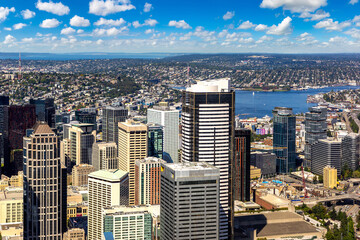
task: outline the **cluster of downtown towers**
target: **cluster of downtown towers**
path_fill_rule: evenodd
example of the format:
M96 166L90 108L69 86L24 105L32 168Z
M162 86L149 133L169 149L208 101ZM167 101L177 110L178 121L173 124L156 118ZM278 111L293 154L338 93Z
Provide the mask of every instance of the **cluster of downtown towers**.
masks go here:
M233 229L234 200L250 201L250 148L251 130L235 128L235 92L230 88L230 79L220 79L199 82L182 92L181 135L180 159L165 159L169 162L202 162L213 166L220 170L216 181L218 208L216 232L211 228L206 228L206 224L195 227L187 226L185 232L174 214L180 214L177 208L170 210L162 206L164 204L169 204L161 197L161 219L160 225L161 231L161 239L177 239L181 236L190 239L194 236L209 239L230 239L234 236ZM4 144L8 144L9 138L9 123L22 126L18 128L26 129L26 135L23 139L23 150L22 154L24 177L24 239L38 239L49 240L62 239L62 235L66 230L66 208L67 200L66 167L62 166L60 159L60 147L59 138L53 130L53 115L56 111L43 102L44 108L40 111L45 113L40 119L37 113L35 119L41 120L36 122L22 122L32 118L34 116L27 116L14 123L16 117L9 117L9 113L0 108L1 147L5 149ZM274 108L274 152L277 156L277 172L286 173L296 168L295 133L296 119L289 108ZM191 183L211 187L212 181L204 180L199 180ZM161 176L161 184L164 188L171 185L162 183L166 177L164 172ZM195 215L187 214L188 224ZM6 155L6 151L0 152L2 159ZM200 214L203 218L204 224L206 221L206 214ZM9 105L3 98L2 106ZM5 169L9 163L5 162ZM207 200L203 199L205 206ZM23 134L20 129L19 134ZM161 193L165 192L161 188Z

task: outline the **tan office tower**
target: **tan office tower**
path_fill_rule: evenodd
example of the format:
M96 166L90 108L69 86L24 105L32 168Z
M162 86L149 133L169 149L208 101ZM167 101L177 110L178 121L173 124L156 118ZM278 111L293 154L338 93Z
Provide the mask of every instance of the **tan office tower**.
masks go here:
M95 171L94 167L91 165L85 164L81 164L73 167L72 172L72 185L77 186L83 186L88 184L88 176L90 173Z
M71 161L76 163L78 165L83 163L88 164L92 164L91 158L92 156L92 148L93 144L96 140L96 133L93 129L94 124L75 124L69 129L70 147L70 155Z
M55 239L62 239L63 215L62 217L63 206L62 187L64 183L62 180L62 173L58 145L59 147L58 137L45 122L37 122L33 128L33 132L24 138L24 214L23 218L24 228L24 239L36 239L40 240Z
M113 206L122 205L128 205L129 182L128 173L120 170L112 171L101 170L89 174L88 179L89 200L88 219L88 240L100 240L103 234L101 231L103 224L103 219L102 212L104 208Z
M114 142L101 142L97 143L94 143L92 153L92 162L94 167L96 171L101 170L107 170L118 169L117 148L117 144Z
M137 160L135 166L135 205L156 205L160 204L160 174L161 164L167 163L163 160L158 158L152 157L148 157L142 160Z
M124 171L129 172L129 205L135 205L135 161L143 159L147 156L148 149L147 148L148 145L147 140L148 140L147 125L137 122L130 120L128 120L125 122L118 123L118 147L119 169Z

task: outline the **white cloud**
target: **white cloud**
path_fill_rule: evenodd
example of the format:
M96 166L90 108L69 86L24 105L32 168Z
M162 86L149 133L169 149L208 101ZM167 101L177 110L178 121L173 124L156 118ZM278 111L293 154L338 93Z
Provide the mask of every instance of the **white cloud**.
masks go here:
M94 25L99 26L103 25L110 26L118 26L122 25L127 22L122 18L121 18L117 20L101 18L96 22L95 21Z
M151 11L153 9L152 4L146 2L144 6L143 12L144 10L144 12L148 12Z
M8 15L9 15L10 12L15 12L15 8L14 7L10 8L7 7L3 8L5 7L0 7L0 22L2 22L6 20Z
M228 34L228 30L225 29L221 31L218 35L219 38L223 38L224 37Z
M76 30L70 27L66 28L65 28L61 30L61 34L66 35L72 34L76 32Z
M349 4L355 5L354 4L358 3L359 0L350 0Z
M345 32L344 33L349 35L354 38L360 39L360 30L355 28L353 28Z
M319 10L314 13L305 12L301 13L300 18L308 18L304 21L318 21L323 19L326 18L330 17L330 15L329 13L322 10Z
M344 37L337 36L333 37L329 39L329 43L342 43L347 42L348 39L345 37Z
M154 29L147 29L145 32L145 34L150 34L154 33Z
M312 12L318 9L319 8L327 5L327 0L263 0L260 6L262 8L266 8L275 9L281 7L285 10L289 10L292 12L299 12L297 13L304 12Z
M249 29L255 27L256 25L249 21L244 21L246 22L242 22L237 29Z
M54 19L47 19L43 21L40 25L41 28L54 28L60 25L60 23L57 19L53 18Z
M267 36L265 35L260 38L258 39L260 40L256 41L257 44L264 43L262 42L269 41L273 40L273 37Z
M131 4L132 3L128 0L92 0L89 4L89 13L95 14L96 15L105 16L111 14L125 11L135 9L135 6Z
M101 39L98 39L96 42L96 44L101 45L105 42Z
M35 17L36 14L34 14L36 13L28 9L25 10L21 11L21 15L22 15L24 19L30 19L34 17Z
M168 26L172 26L178 28L187 29L191 29L191 26L183 20L178 21L172 20L173 21L169 21Z
M23 37L22 42L29 43L34 41L34 39L32 38L24 38Z
M360 21L360 15L358 15L354 17L352 21L355 22L356 22Z
M266 33L268 34L277 35L283 35L290 34L292 32L291 23L292 19L290 17L286 17L279 25L272 25Z
M11 27L4 27L4 30L9 31L13 30L12 29Z
M135 28L141 27L144 26L149 26L154 27L157 23L158 25L158 21L154 19L148 19L142 24L140 24L139 21L135 21L132 23Z
M254 30L257 31L263 31L268 29L268 26L263 24L258 24L255 28Z
M227 11L225 15L223 17L224 20L228 20L233 18L235 16L235 12L233 10L232 12L228 11Z
M93 32L94 35L99 36L114 36L127 31L129 30L128 27L125 26L119 29L114 27L109 29L95 29Z
M13 27L14 30L18 30L23 28L23 27L27 26L27 24L21 23L16 23L18 24L14 24Z
M11 44L16 41L16 38L11 35L8 35L4 38L6 39L2 42L5 44Z
M40 10L55 14L61 16L69 14L70 10L68 6L62 4L61 2L55 3L50 0L49 2L42 2L41 0L38 0L37 4L36 2L36 8Z
M79 29L78 28L77 33L80 34L84 33L84 30L83 29Z
M329 31L340 31L344 28L349 27L351 25L350 21L345 21L340 23L337 21L333 21L333 19L327 19L320 22L318 22L315 26L314 24L314 28L321 29L319 28L324 28Z
M254 41L254 39L250 37L251 38L240 38L238 42L244 44L253 43Z
M89 20L84 18L85 17L81 17L77 15L75 15L72 19L71 17L70 24L71 26L80 27L88 27L90 25L90 21Z
M202 39L207 42L211 41L215 41L216 39L217 38L213 35L215 35L215 31L210 31L212 32L203 29L205 28L201 26L197 26L195 30L192 35L193 35ZM229 37L231 37L230 35Z

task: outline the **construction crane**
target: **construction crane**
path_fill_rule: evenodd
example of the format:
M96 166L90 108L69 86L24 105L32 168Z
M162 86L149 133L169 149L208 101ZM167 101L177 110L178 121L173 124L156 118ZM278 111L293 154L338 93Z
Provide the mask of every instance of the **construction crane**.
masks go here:
M302 173L302 177L303 187L305 194L304 193L304 198L308 198L308 193L306 187L305 178L303 164L301 166Z

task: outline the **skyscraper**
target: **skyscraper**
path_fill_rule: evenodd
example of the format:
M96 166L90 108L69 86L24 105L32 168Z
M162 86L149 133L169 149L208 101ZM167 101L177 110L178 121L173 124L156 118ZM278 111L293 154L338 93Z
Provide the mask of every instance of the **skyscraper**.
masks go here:
M113 171L99 170L101 171L92 172L88 177L89 200L88 231L88 240L97 240L101 239L102 235L103 223L103 218L102 214L104 208L109 207L115 205L128 205L128 200L129 182L128 173L120 170Z
M84 123L93 124L93 130L97 130L97 126L96 117L97 116L96 112L89 112L80 110L76 110L78 111L75 111L75 120L81 122L79 123Z
M93 144L96 140L95 132L93 132L93 124L75 124L69 129L70 147L70 155L71 161L76 163L76 165L82 164L83 163L88 164L92 164L92 159L91 161L92 153L92 148Z
M251 137L251 130L247 129L235 129L235 155L233 169L233 182L234 200L244 201L250 201L250 159Z
M341 173L341 162L342 156L341 145L341 141L339 140L334 140L320 139L320 140L312 145L311 150L312 161L311 162L312 164L311 169L314 174L321 175L323 174L323 169L327 166L329 166L337 169L337 174L340 175Z
M4 150L5 144L5 137L7 136L8 126L7 121L6 123L7 115L7 107L9 104L9 97L7 96L0 96L0 175L1 177L2 171L2 167L1 167L4 163L5 153L5 148Z
M147 143L148 137L147 126L139 122L135 122L131 120L128 120L125 122L118 123L119 128L118 133L119 133L118 138L118 155L119 160L118 164L118 168L129 173L129 205L135 205L135 161L143 159L147 156L148 148L147 150L148 142Z
M163 240L198 239L219 239L219 229L221 226L219 223L219 188L220 170L217 168L207 163L191 162L193 163L186 163L166 164L162 165L161 178L161 193L160 216L161 232L159 237Z
M235 94L230 85L230 79L213 80L201 81L182 92L182 161L199 162L206 162L220 169L220 223L219 239L228 239L231 235L233 218L231 209L233 204L231 167L233 163L234 151L234 121Z
M33 105L35 105L37 121L44 121L52 128L56 127L55 126L55 110L54 99L52 98L47 98L45 99L30 99L29 103Z
M86 164L81 164L79 165L75 165L72 170L72 185L75 186L83 186L88 184L88 176L90 173L95 171L94 167L92 165Z
M279 107L275 107L273 111L273 142L274 152L277 157L277 163L276 165L278 173L288 173L296 170L296 118L294 114L293 116L292 108Z
M62 172L58 147L59 145L58 138L56 135L45 122L37 122L33 128L33 130L28 137L24 137L24 239L62 239L63 223L62 212L67 210L62 209L64 205L62 204L63 198L62 194L63 188L63 183L62 178L67 176L62 176Z
M148 137L149 135L148 144L148 156L150 157L154 157L158 158L163 159L163 128L161 125L152 123L148 123L147 125L148 127Z
M308 167L311 167L311 145L318 141L320 139L326 139L327 137L327 125L326 121L327 115L327 108L325 107L310 107L308 112L305 115L305 132L306 130L305 137L305 160L304 165Z
M114 142L118 145L118 123L121 122L125 122L128 116L128 110L122 107L116 107L108 106L104 108L103 107L102 114L102 140L106 142Z
M96 171L101 170L113 170L118 169L117 146L118 145L114 142L97 142L99 143L94 143L92 151L92 164L94 167Z
M343 166L347 165L351 170L355 171L359 166L359 162L360 144L360 137L358 134L354 133L350 133L342 139L342 166Z
M171 110L167 107L156 107L156 106L152 109L147 109L147 119L149 123L155 123L163 126L163 159L168 162L178 162L179 138L179 110Z

